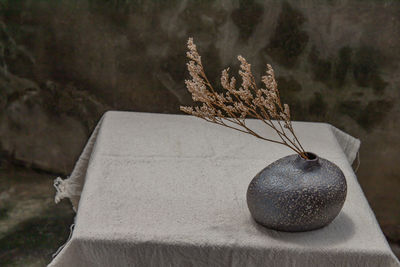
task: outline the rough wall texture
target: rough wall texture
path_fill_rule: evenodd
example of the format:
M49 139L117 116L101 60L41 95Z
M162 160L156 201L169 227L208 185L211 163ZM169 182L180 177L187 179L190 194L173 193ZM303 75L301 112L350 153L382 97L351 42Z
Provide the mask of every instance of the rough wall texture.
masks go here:
M238 1L216 0L181 1L101 0L0 0L0 146L3 156L17 162L50 172L68 174L95 124L104 111L110 109L178 113L180 104L191 104L191 99L184 87L185 71L185 46L188 36L193 36L200 50L206 70L213 81L218 82L220 70L228 66L239 67L235 56L240 53L250 61L255 73L261 74L265 63L272 64L278 76L279 87L285 101L290 104L295 120L326 121L362 139L359 180L386 234L394 240L400 241L400 166L397 161L400 150L400 79L398 75L400 64L400 3L396 1L366 1L348 0L326 1L267 1L245 0Z

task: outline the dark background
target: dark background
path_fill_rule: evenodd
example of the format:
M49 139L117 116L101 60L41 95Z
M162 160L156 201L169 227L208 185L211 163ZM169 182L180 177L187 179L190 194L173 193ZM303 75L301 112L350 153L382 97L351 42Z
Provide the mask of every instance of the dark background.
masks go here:
M187 38L192 35L202 56L207 74L213 81L218 82L220 71L228 66L238 67L236 55L241 54L251 63L255 74L259 77L268 61L274 67L283 100L291 105L294 120L328 122L362 140L360 155L361 165L357 174L361 185L393 250L399 254L400 234L400 166L398 156L400 149L400 75L400 1L321 0L285 1L168 0L164 1L114 0L0 0L0 265L21 266L42 266L50 261L51 255L67 239L74 214L67 200L57 206L53 203L54 191L52 180L58 175L67 176L97 122L106 109L169 113L179 113L179 105L193 103L183 84L186 74L185 55Z

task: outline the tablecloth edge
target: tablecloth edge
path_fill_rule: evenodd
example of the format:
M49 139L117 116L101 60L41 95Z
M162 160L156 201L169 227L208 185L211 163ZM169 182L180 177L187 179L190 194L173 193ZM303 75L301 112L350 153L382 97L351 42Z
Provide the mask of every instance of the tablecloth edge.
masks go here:
M101 125L108 112L105 112L97 124L76 163L70 176L65 179L58 177L54 180L54 186L56 190L55 203L59 203L62 199L67 198L71 201L72 207L75 212L77 212L80 198L83 187L86 174L90 161L94 146L95 146Z

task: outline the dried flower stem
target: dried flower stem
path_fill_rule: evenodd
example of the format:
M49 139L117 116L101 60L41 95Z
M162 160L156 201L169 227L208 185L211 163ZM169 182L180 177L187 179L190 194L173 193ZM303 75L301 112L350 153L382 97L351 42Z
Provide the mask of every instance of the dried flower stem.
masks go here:
M229 68L222 71L221 80L221 84L225 93L219 93L215 90L205 74L200 55L198 53L192 38L189 38L187 56L190 60L187 64L191 79L185 81L188 90L192 95L192 100L202 103L202 106L190 107L181 106L180 109L184 112L210 122L252 135L263 140L284 145L290 148L304 158L307 158L307 154L295 134L291 123L289 106L281 103L280 97L275 78L274 72L271 66L267 64L266 75L262 76L262 81L266 88L259 88L251 71L251 65L241 56L237 56L240 63L240 67L239 74L242 80L241 86L237 89L235 77L229 77ZM246 118L254 118L258 119L271 128L277 133L279 140L276 140L264 137L257 133L246 125Z

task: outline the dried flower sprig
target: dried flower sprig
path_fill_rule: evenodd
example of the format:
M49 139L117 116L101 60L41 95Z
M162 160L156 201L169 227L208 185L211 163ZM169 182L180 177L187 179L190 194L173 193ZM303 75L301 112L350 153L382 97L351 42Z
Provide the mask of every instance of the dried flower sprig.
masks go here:
M201 106L192 107L184 106L180 107L181 111L203 119L207 121L249 134L264 140L284 145L290 148L304 158L307 158L307 154L295 134L292 125L290 117L290 110L287 104L282 105L273 69L268 63L266 73L261 79L265 88L258 88L251 70L251 66L243 57L239 55L240 67L239 74L242 80L241 86L237 89L235 77L229 77L229 68L222 71L221 80L221 84L224 91L223 93L216 92L206 76L199 54L192 38L189 38L187 45L188 49L187 56L189 59L187 66L191 79L185 81L187 89L191 93L193 101L202 102ZM258 119L274 130L280 139L276 140L264 137L250 128L246 124L246 118L254 118Z

